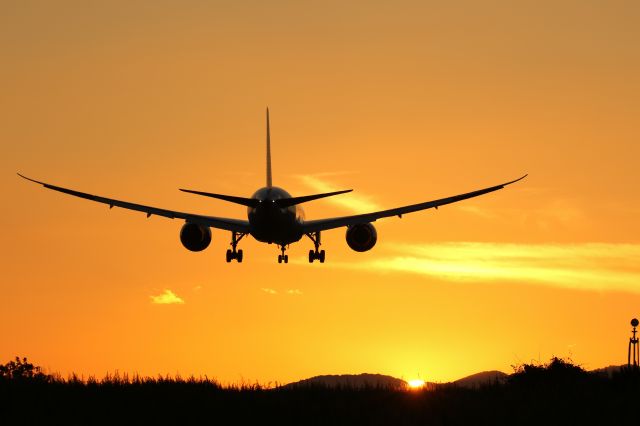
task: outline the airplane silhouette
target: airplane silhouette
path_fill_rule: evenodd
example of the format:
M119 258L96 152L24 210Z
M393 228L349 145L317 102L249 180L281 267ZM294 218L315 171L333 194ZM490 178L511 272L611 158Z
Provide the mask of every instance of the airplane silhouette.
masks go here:
M327 193L293 197L283 189L272 185L269 111L267 107L266 162L266 186L259 189L249 198L184 189L179 189L184 192L215 198L248 207L248 216L246 220L208 216L174 211L97 196L49 184L32 179L18 173L20 177L42 185L46 188L109 205L146 213L147 217L154 215L175 219L184 219L185 223L180 232L180 240L186 249L196 252L206 249L211 241L211 227L231 232L231 248L226 251L226 262L234 260L240 263L243 259L243 249L237 250L238 244L243 237L250 235L258 241L278 245L281 253L278 257L278 263L288 263L287 247L306 236L314 243L314 249L309 251L308 259L311 264L315 260L325 263L325 250L320 250L321 240L321 232L332 229L346 227L346 241L350 248L358 252L364 252L373 248L377 241L377 233L371 222L387 217L396 216L441 206L489 193L501 189L526 177L526 175L506 183L454 196L371 213L306 221L300 204L322 198L350 192L352 189Z

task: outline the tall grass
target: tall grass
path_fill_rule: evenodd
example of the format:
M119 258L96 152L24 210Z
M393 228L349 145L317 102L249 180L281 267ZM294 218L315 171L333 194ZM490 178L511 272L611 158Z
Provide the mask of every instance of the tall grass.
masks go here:
M535 425L576 424L623 425L630 419L637 422L636 408L640 394L640 375L637 370L622 370L610 377L587 372L568 361L553 358L549 363L538 365L526 364L514 367L514 373L503 383L496 382L472 389L449 384L439 386L432 390L405 390L380 386L336 387L310 385L301 387L271 386L247 383L224 385L207 377L156 376L152 377L114 373L99 379L91 377L48 375L22 361L0 371L0 424L134 424L309 425Z

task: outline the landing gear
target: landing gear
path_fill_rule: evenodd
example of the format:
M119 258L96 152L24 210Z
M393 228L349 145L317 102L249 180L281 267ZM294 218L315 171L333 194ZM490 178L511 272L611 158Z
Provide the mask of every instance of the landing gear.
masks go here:
M288 255L285 254L286 246L284 245L282 245L280 246L282 254L278 255L278 263L288 263Z
M243 257L243 249L237 250L238 243L246 234L242 233L232 232L232 239L231 243L232 249L228 249L226 252L226 262L229 263L233 260L237 260L238 263L242 263Z
M319 263L324 263L325 259L325 250L315 251L310 249L309 254L309 263L313 263L314 260L318 260L321 262Z
M231 262L232 260L236 260L239 262L237 263L242 263L243 257L243 250L241 249L234 252L230 249L228 249L226 253L226 259L227 263Z
M309 251L309 263L313 263L315 260L319 260L323 264L325 260L325 250L319 250L319 246L321 245L320 232L318 231L316 232L305 234L313 241L315 249Z

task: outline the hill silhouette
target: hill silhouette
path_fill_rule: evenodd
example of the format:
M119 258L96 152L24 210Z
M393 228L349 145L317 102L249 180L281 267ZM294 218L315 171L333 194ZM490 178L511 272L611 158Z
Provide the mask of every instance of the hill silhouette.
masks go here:
M315 386L324 386L330 388L378 388L404 390L408 388L408 384L405 380L386 375L365 373L360 374L326 375L316 376L287 384L282 386L284 388L289 388ZM507 380L508 374L495 370L476 373L451 382L424 382L423 390L432 390L439 386L455 384L454 385L467 388L472 388L499 383L503 383Z
M325 386L329 388L349 388L353 389L364 388L378 388L396 390L406 389L407 385L406 381L387 375L363 373L356 375L351 374L337 375L323 375L317 376L287 384L282 387L287 388L310 387L321 386Z
M455 385L468 388L476 388L482 386L488 385L499 384L504 383L507 379L508 375L503 372L495 370L490 371L486 371L470 375L463 378L457 380L452 383Z
M627 366L625 365L612 365L605 367L592 370L591 371L592 373L597 374L603 375L610 378L617 374L620 374L623 370L627 368Z

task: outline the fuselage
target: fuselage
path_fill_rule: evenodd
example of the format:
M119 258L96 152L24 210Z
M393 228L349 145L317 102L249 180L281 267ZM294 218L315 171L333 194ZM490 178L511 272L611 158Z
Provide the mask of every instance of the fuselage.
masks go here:
M280 208L275 204L275 200L282 199L291 198L291 195L283 189L278 187L264 187L259 189L250 197L259 201L257 207L248 207L248 218L251 228L250 234L258 241L283 245L289 244L300 240L303 236L302 225L304 218L304 214L303 210L300 206L296 205L284 208Z

